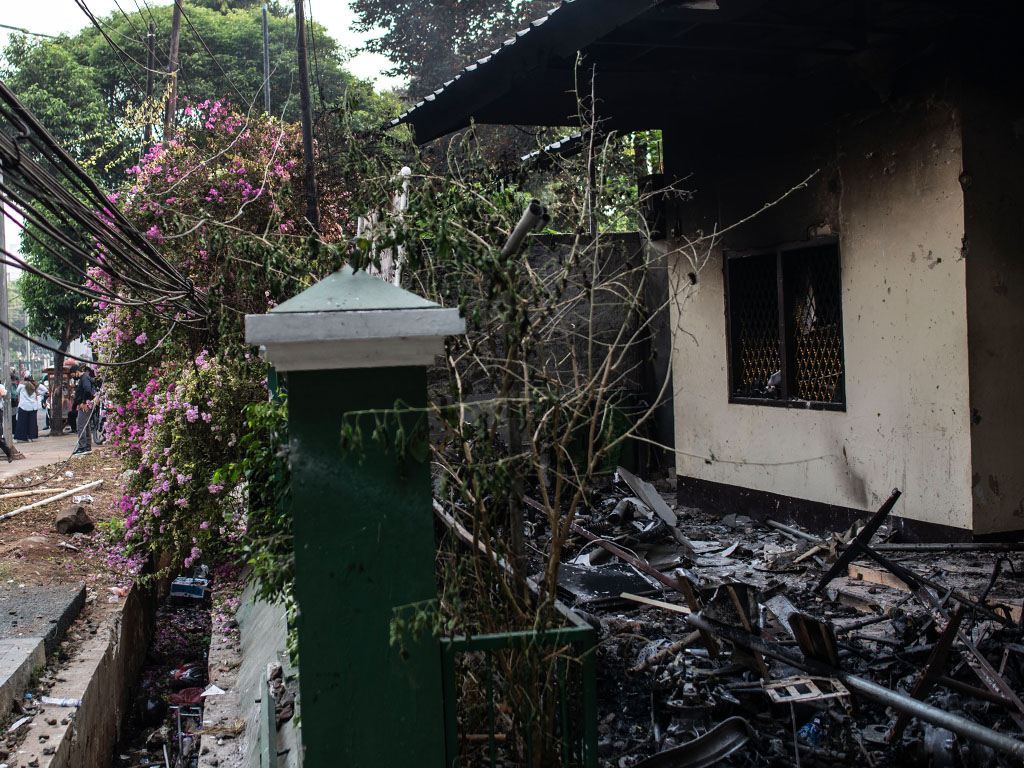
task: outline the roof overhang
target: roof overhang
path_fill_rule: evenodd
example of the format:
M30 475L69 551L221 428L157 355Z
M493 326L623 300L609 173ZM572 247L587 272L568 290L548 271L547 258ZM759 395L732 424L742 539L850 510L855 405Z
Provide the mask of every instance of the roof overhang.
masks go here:
M746 116L755 131L758 122L793 111L822 117L854 100L884 102L892 80L944 42L958 55L988 55L994 46L972 45L964 31L984 27L994 35L1015 25L997 16L1020 14L1011 4L967 4L954 0L694 0L568 0L465 70L394 121L411 125L420 144L477 123L580 127L577 93L593 93L601 129L623 131L664 128L674 123L734 119Z

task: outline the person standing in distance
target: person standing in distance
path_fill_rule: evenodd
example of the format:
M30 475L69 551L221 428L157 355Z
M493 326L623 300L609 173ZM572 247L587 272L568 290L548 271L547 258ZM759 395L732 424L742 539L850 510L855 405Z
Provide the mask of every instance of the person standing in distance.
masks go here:
M87 366L83 366L81 375L76 386L72 410L78 414L77 424L79 437L76 450L73 455L82 455L91 453L92 447L90 428L94 397L96 393L91 369Z

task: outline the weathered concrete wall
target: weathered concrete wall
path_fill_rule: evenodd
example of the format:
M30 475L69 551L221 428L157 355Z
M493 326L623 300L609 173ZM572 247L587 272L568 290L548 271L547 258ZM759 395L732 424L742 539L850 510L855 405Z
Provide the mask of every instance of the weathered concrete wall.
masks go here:
M726 226L752 213L820 168L811 185L732 233L706 256L695 285L687 277L694 263L678 251L672 259L676 444L679 476L860 510L875 509L895 486L905 491L896 514L915 520L962 528L972 527L965 265L960 251L964 227L964 204L958 180L961 170L961 129L958 111L941 98L860 117L777 146L730 146L730 155L710 158L704 178L717 181L696 218ZM722 248L742 250L801 240L820 234L838 234L840 246L847 405L845 412L804 410L729 403Z
M645 339L636 336L641 317L636 307L644 298L641 279L646 262L645 246L636 232L604 235L595 247L586 239L567 234L532 236L529 242L528 259L532 269L552 286L557 285L564 266L575 258L577 264L569 272L561 297L561 304L551 315L543 348L537 365L559 374L564 382L571 383L575 376L600 371L610 349L615 349L616 377L623 377L620 388L638 392L642 386L641 362L646 355ZM635 340L623 356L622 350L631 340Z
M611 357L612 366L604 386L623 398L628 407L642 413L650 404L659 403L650 419L646 420L644 433L652 442L671 446L674 437L671 398L671 341L667 263L663 252L650 248L638 231L603 234L596 245L587 238L568 234L531 235L526 255L532 272L553 290L553 297L537 303L550 310L542 326L543 334L529 363L566 387L587 391L590 381L601 383L604 363ZM673 464L671 452L661 452L644 441L638 445L639 456L622 457L641 472L666 469ZM474 394L468 399L490 400L493 385L472 366L464 374L463 385ZM500 343L487 352L500 359L506 352ZM562 284L565 264L573 264ZM440 383L432 376L433 385Z
M974 518L976 531L981 534L1024 529L1024 475L1020 459L1024 452L1024 399L1020 394L1020 382L1024 380L1024 355L1020 354L1024 332L1024 216L1020 207L1024 197L1024 138L1022 134L1020 103L1013 104L981 83L968 88L964 108L964 172L962 179L965 201L966 236L965 251L968 323Z
M268 663L275 662L287 664L286 641L287 625L284 605L253 602L251 590L247 589L243 594L237 616L240 629L242 662L238 672L238 686L242 702L248 705L242 712L246 721L245 768L260 768L259 733L260 704L255 703L260 697L261 680L265 677ZM294 718L282 724L277 733L278 752L282 754L279 763L279 768L295 768L301 765L300 733Z
M541 275L555 275L568 260L574 246L581 250L578 266L572 271L563 297L569 309L555 313L540 365L559 372L564 382L571 382L581 371L599 372L610 351L615 363L610 379L614 389L634 393L636 404L658 404L645 426L645 433L654 443L671 446L674 440L671 397L671 341L667 261L662 250L650 247L640 232L605 233L595 246L570 234L532 236L528 260ZM663 452L644 442L637 470L644 472L667 468L673 464L670 452Z
M209 663L209 680L227 692L223 695L208 698L204 714L204 728L216 732L230 731L239 719L244 722L244 730L237 737L204 739L198 768L261 768L261 683L271 662L287 662L286 645L287 622L283 605L254 602L252 588L247 588L243 593L237 609L238 636L215 633L211 640ZM301 734L294 717L277 728L278 768L297 768L302 765ZM286 667L286 676L294 675L294 671Z

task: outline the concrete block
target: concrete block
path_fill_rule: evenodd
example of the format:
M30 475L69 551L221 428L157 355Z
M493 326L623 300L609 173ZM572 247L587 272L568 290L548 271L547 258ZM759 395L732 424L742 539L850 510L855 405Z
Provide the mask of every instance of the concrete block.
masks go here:
M33 672L45 664L44 638L39 637L0 638L0 720L10 711L13 699L23 696Z

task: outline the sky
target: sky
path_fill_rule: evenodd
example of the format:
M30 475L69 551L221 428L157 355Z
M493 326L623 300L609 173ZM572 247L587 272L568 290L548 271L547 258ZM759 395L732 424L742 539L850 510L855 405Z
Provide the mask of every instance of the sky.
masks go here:
M0 23L50 35L75 32L89 24L83 12L73 0L0 0ZM362 34L353 31L354 15L347 0L308 0L307 11L320 24L344 47L354 49L361 45L365 39L374 36L373 32ZM384 77L380 73L390 67L390 62L382 55L370 53L359 53L347 63L347 69L358 77L373 80L379 89L389 88L402 84L402 79ZM86 4L96 17L102 17L118 10L115 0L86 0ZM6 46L12 30L0 27L0 49ZM130 0L120 0L121 6L126 10L135 8L135 3ZM170 5L173 0L147 0L150 5Z

